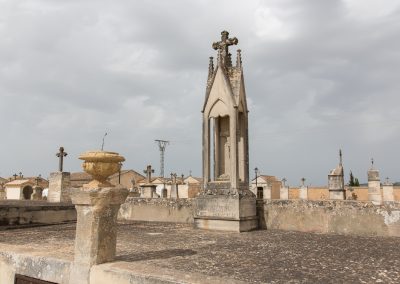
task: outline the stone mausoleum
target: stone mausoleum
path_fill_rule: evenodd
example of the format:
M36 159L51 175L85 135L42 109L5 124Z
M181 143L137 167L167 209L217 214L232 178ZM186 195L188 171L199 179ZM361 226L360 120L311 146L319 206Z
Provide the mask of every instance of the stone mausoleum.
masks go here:
M200 196L196 199L195 216L194 216L196 228L236 231L247 231L257 228L256 205L255 195L249 189L249 165L248 142L248 114L241 56L241 51L237 49L236 64L232 65L232 57L228 47L238 43L238 38L229 38L228 31L222 31L221 36L221 41L213 43L212 47L218 52L217 63L215 69L212 56L210 60L205 100L202 111L203 117L203 173L204 187Z

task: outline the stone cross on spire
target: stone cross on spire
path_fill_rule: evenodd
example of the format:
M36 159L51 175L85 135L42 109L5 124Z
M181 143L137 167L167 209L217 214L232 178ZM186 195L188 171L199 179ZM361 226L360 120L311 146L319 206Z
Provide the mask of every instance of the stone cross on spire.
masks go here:
M142 171L146 174L147 183L151 183L151 174L154 173L154 169L151 168L151 165L148 165L146 169Z
M228 49L230 45L235 45L238 43L238 39L235 37L231 38L227 37L230 35L227 31L222 31L221 34L221 41L212 43L212 47L214 50L218 50L219 59L218 64L225 66L228 66L230 61L229 60L230 55Z
M68 155L65 151L64 153L64 148L62 147L59 148L59 153L56 154L56 155L59 159L59 171L62 172L63 170L63 158L67 156Z

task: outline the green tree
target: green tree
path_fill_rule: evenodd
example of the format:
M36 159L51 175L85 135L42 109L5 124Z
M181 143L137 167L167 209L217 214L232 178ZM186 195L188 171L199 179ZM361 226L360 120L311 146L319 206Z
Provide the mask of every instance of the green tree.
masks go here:
M352 171L350 171L349 186L355 186L355 182L354 177L352 173Z
M354 185L355 186L360 186L360 184L358 178L355 178Z

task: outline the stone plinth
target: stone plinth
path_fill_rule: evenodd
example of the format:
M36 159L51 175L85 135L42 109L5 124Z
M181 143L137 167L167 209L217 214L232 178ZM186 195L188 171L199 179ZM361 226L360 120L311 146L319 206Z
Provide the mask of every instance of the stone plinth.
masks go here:
M335 190L331 189L329 189L329 199L334 200L344 200L346 199L345 190L339 189Z
M379 171L374 169L370 169L368 172L368 197L370 201L377 205L382 203L382 197L380 183Z
M248 190L242 190L240 194L202 194L195 200L194 213L194 225L196 228L203 229L240 232L253 230L258 228L258 218L256 214L256 198L254 194Z
M308 198L308 187L306 186L301 186L299 189L299 199L303 200L307 200Z
M393 184L384 184L382 187L383 202L384 201L395 201L394 197L393 188Z
M117 223L117 217L120 206L125 200L128 194L128 189L121 187L101 187L103 188L83 189L72 189L71 194L72 203L75 204L77 215L77 221L74 256L74 263L71 272L71 278L74 282L70 283L88 283L89 272L92 265L113 261L116 251Z
M178 185L177 184L173 184L171 185L170 198L175 199L179 198L178 187Z
M289 198L289 187L285 186L282 186L280 189L280 199L283 200L288 200Z
M147 184L140 186L142 187L142 191L140 197L143 198L155 198L156 196L156 187L158 186L151 184Z
M70 173L68 172L52 172L54 173L50 173L49 181L49 185L48 196L47 198L48 202L71 202L69 190L70 188Z

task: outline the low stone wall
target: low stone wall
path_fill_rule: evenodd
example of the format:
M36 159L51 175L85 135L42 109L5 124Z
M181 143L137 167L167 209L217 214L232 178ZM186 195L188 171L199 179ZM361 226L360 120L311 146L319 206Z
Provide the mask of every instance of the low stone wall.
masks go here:
M75 206L69 203L48 203L44 201L32 201L8 200L6 201L0 201L0 227L17 225L38 224L49 224L76 221L76 213Z
M395 236L400 237L400 203L396 202L387 202L383 205L374 205L370 202L344 201L321 201L299 200L259 200L257 204L258 215L260 216L260 224L262 228L299 231L307 232L330 233L356 235L386 236Z
M124 204L121 205L118 218L123 220L144 221L168 222L179 223L194 223L193 214L193 199L155 199L137 198L129 197Z

